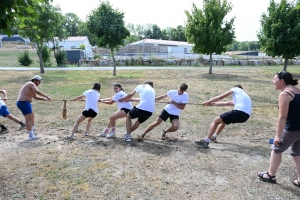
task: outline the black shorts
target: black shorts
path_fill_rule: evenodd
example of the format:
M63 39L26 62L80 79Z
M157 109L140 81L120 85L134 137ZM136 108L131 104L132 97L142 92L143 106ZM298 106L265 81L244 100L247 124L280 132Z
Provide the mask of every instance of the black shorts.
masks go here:
M149 118L150 118L152 114L151 112L139 109L134 106L134 108L128 113L132 119L138 118L139 123L143 123L144 122Z
M233 123L243 123L247 121L249 119L250 115L242 111L236 110L231 110L233 111L226 112L220 115L220 117L225 124L227 125Z
M120 109L122 110L127 114L130 110L131 109L124 108Z
M179 121L179 116L178 115L174 115L170 114L164 109L163 110L159 116L159 118L160 118L164 121L165 121L169 118L170 118L170 122L171 122L175 119L178 119Z
M90 109L88 110L84 110L82 113L83 116L87 118L92 117L90 118L94 118L98 115L97 114L94 110Z

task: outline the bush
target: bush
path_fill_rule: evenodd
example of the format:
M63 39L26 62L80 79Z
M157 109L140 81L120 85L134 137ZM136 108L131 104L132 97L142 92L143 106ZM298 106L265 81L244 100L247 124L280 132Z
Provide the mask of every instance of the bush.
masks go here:
M21 66L30 66L34 61L29 57L29 53L26 49L18 58L18 62L19 62Z
M99 60L103 58L103 56L101 55L96 54L95 56L94 54L94 58L93 56L94 60L99 59Z
M50 50L47 46L43 46L42 51L42 58L43 66L50 66L52 65L50 56L51 54L51 48ZM39 56L39 52L37 51L38 56Z
M57 62L57 66L65 66L67 62L66 51L62 50L60 50L56 52L55 57Z

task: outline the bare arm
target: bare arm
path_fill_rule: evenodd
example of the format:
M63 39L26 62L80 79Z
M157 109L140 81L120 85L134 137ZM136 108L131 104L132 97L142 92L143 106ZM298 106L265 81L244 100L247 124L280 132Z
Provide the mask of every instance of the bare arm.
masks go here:
M131 98L124 100L127 102L131 101L132 102L139 102L140 100L140 98Z
M155 98L155 101L159 101L167 97L167 94L163 95L162 95Z
M233 106L234 104L234 102L232 101L229 101L225 102L214 102L209 104L208 106Z
M119 102L122 102L128 99L129 99L135 95L136 91L133 91L131 92L124 97L119 99Z
M281 143L282 136L284 128L286 124L287 116L288 114L289 104L292 99L287 93L283 92L282 91L279 95L278 101L279 111L278 121L277 122L276 135L274 139L274 143L276 146Z
M1 99L6 100L7 99L7 95L6 90L0 90L0 93L2 93L4 97Z
M209 100L204 102L203 104L202 102L202 105L207 106L212 105L210 104L217 101L221 101L220 100L227 97L233 93L234 92L230 90L225 93L221 95L215 97Z
M176 103L175 101L171 100L169 103L174 105L178 108L182 110L185 108L186 104Z
M45 94L38 90L37 86L35 84L31 84L30 86L33 91L33 98L37 100L40 100L51 101L51 98L49 97ZM38 97L36 94L38 94L39 96L46 97L44 98Z
M71 100L74 101L81 100L85 97L84 96L83 94L79 96Z

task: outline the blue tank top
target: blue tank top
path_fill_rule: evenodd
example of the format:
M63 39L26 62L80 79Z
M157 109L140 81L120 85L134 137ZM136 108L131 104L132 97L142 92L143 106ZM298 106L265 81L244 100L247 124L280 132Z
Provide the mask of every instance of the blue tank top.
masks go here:
M287 119L285 129L289 131L295 131L300 130L300 94L296 94L293 92L289 90L291 92L294 93L294 96L289 93L290 92L285 91L287 93L294 98L293 99L289 104L289 107Z

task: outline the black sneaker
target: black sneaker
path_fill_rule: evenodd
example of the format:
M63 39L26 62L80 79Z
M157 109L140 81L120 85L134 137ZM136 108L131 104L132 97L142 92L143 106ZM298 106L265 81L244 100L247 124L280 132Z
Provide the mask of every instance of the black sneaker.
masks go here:
M0 134L5 134L9 132L7 128L2 128L0 132Z
M195 141L196 144L201 146L205 148L209 148L209 142L204 141L206 140L201 140L199 141Z
M22 122L20 122L21 127L17 130L21 130L27 127L26 126L23 122Z

